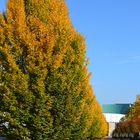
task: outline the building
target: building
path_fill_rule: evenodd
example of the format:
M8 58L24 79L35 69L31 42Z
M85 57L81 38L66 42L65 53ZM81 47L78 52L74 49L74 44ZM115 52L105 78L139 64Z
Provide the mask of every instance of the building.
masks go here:
M111 137L112 133L115 128L117 123L120 123L118 122L122 119L120 118L123 118L128 111L129 107L130 109L131 104L107 104L103 105L102 109L107 122L108 122L109 126L109 130L108 135L109 136Z

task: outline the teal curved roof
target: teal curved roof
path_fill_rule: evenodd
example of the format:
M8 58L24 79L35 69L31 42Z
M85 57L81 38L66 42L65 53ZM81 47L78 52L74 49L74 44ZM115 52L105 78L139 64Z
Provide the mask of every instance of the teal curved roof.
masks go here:
M131 104L105 104L104 106L103 104L102 111L103 109L103 113L109 113L122 114L126 114L127 113L129 108L130 108Z

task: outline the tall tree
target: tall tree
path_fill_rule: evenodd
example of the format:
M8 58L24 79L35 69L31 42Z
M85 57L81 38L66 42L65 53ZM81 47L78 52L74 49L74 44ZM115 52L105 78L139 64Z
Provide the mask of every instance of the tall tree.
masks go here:
M116 132L123 133L133 133L131 132L135 133L139 133L140 129L140 95L138 95L135 102L132 104L128 112L125 116L124 119L123 117L120 123L114 131L115 134Z
M88 136L88 131L91 126L90 121L91 123L95 115L98 120L97 114L102 116L102 112L95 113L99 106L93 93L89 83L89 76L87 69L85 53L86 49L83 36L75 30L69 18L67 8L64 0L9 0L7 3L6 13L2 13L0 20L0 98L0 128L1 126L0 132L11 140L41 140L78 139Z

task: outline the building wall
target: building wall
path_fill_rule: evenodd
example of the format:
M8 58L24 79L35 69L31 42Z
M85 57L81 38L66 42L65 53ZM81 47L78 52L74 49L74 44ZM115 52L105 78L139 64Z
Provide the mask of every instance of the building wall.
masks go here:
M103 105L103 112L107 122L108 122L109 126L109 131L108 136L111 137L112 135L112 133L115 128L117 123L119 123L119 121L120 121L122 117L124 117L128 110L131 105L132 104L105 104L107 105Z
M116 128L116 124L119 123L120 119L125 116L124 114L120 114L110 113L104 113L104 115L106 119L107 123L108 121L109 129L108 136L111 137L112 135L113 130Z
M104 113L104 115L106 119L107 122L110 123L108 122L114 123L112 122L116 123L120 123L118 122L122 119L121 118L125 116L124 114L120 114L110 113Z
M116 128L116 123L110 122L109 125L109 129L108 136L111 137L112 135L113 130Z

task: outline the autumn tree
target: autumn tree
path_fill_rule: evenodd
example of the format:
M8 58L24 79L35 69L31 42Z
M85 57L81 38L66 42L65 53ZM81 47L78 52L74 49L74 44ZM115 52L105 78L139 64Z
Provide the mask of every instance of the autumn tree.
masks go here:
M140 114L140 95L137 95L136 101L132 104L128 111L128 112L124 118L124 120L131 120L135 117L139 116Z
M128 112L125 116L121 121L118 126L115 130L114 133L119 130L121 133L125 133L125 132L129 133L133 132L135 133L139 133L140 129L140 95L138 95L135 102L133 103L128 111Z
M96 120L97 121L104 120L99 105L97 102L89 82L90 74L88 74L85 52L86 48L84 38L81 34L74 30L74 28L69 18L67 8L64 0L8 0L6 8L6 12L1 14L0 19L0 101L1 105L0 108L0 133L10 139L15 140L45 140L74 139L78 140L89 135L88 131L90 128L101 127L101 122L98 126L91 123ZM103 123L105 130L106 132L106 124ZM94 128L91 133L95 133Z

